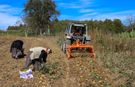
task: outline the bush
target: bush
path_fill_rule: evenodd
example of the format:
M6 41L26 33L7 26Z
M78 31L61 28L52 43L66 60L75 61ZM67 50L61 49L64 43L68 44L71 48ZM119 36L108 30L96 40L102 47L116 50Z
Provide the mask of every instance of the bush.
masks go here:
M135 31L131 32L126 32L119 34L119 37L124 38L135 38Z
M41 67L40 71L42 74L46 74L50 76L49 77L53 79L57 79L61 77L62 73L61 69L58 62L54 62L56 63L49 64L45 64Z

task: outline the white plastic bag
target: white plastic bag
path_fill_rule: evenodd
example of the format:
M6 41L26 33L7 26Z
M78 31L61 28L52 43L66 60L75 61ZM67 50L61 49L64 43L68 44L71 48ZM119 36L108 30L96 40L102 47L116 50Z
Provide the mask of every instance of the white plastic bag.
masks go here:
M30 69L23 71L19 71L20 75L20 78L26 79L33 78L32 70Z

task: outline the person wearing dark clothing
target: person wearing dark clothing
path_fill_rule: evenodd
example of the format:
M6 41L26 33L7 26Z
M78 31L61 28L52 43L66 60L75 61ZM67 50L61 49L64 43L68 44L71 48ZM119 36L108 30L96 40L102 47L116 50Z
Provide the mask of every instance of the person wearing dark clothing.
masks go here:
M14 41L13 41L10 48L10 52L12 56L12 58L17 58L15 59L19 58L24 57L24 53L23 50L24 52L23 45L24 44L22 40L16 40Z

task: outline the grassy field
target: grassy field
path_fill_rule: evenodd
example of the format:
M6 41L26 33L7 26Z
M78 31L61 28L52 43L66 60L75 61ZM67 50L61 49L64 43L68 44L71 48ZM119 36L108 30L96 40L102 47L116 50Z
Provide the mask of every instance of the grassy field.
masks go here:
M26 37L3 35L5 36L0 36L0 60L1 58L0 65L1 65L0 72L0 87L135 87L135 67L134 69L135 63L135 53L134 55L135 49L135 39L133 38L129 38L123 37L113 34L106 34L102 32L98 31L94 31L90 33L92 38L92 44L93 44L96 55L96 62L93 62L93 58L88 57L90 56L80 57L76 57L72 59L68 60L65 54L60 50L59 43L62 38L58 36L42 37ZM35 78L26 80L22 79L19 78L19 70L23 67L24 63L24 59L20 59L16 60L11 58L11 56L9 52L9 48L11 44L11 42L16 39L20 39L23 40L25 44L24 45L26 55L27 53L29 48L36 46L41 46L48 47L52 48L53 52L52 54L48 56L47 62L44 66L42 70L43 71L37 72L39 71L33 72L34 77Z
M118 74L117 78L114 79L116 82L117 83L119 84L118 87L134 87L135 85L135 67L134 69L135 63L135 56L134 51L135 53L135 48L134 44L135 44L134 32L128 33L123 33L118 35L116 34L108 34L101 32L95 31L91 33L93 37L94 43L95 48L97 53L97 59L102 62L102 66L105 68L109 69L112 73ZM132 33L132 37L128 37L131 35ZM124 81L123 83L118 81ZM113 76L112 78L114 78Z

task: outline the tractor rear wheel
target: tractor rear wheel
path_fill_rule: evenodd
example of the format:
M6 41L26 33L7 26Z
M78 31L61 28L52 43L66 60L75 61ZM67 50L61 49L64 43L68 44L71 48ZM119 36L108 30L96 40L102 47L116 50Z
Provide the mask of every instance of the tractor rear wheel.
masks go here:
M71 40L65 40L63 46L63 51L65 54L67 50L69 45L71 44Z
M61 49L65 54L66 52L66 45L64 41L61 45Z
M66 43L64 41L63 46L63 52L66 53Z

